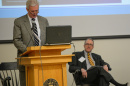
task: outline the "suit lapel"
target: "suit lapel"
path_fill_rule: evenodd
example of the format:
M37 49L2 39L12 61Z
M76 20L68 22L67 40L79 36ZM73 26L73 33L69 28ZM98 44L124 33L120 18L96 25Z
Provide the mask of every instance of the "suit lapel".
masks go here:
M37 16L39 24L40 31L42 27L43 29L43 23L40 17L38 16Z
M43 34L44 31L43 30L44 26L42 20L39 16L37 16L39 24L40 32L40 34L41 44L44 44L42 43L44 38L44 32Z
M86 59L85 56L84 51L82 51L81 54L85 59L86 60L82 63L83 65L82 64L83 68L86 68L87 69Z
M41 33L40 34L42 38L42 34L43 30L42 32L43 28L42 30L43 26L44 26L42 21L40 17L38 16L37 15L38 18L39 26Z
M27 14L26 16L25 14L24 18L23 22L24 20L24 24L28 32L33 39L33 37L31 27Z
M94 59L95 63L95 65L97 65L96 62L97 60L94 54L92 52L92 58Z

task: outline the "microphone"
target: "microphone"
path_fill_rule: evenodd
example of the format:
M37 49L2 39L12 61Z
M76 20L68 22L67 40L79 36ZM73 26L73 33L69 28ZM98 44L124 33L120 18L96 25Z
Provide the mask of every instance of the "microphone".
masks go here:
M31 22L33 23L31 24L35 24L35 18L32 18Z
M35 18L32 18L32 21L30 22L35 23Z

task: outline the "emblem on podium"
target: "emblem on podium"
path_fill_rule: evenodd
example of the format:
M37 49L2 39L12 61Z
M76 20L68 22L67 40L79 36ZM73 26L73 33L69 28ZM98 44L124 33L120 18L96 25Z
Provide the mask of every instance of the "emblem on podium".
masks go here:
M43 84L43 86L59 86L58 82L54 79L50 78L51 79L47 79Z

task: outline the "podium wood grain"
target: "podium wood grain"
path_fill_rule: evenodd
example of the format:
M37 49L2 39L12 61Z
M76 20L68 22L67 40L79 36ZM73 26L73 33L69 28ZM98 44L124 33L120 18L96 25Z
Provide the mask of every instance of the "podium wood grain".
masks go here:
M61 55L61 53L63 50L71 48L71 45L52 45L54 46L50 45L52 46L36 46L28 47L26 52L21 55L23 57L21 58L16 58L20 60L19 61L20 65L24 65L26 69L25 68L26 72L26 86L43 86L43 84L46 80L50 79L54 79L58 82L59 86L67 86L67 72L66 63L71 62L72 60L72 56L74 55Z

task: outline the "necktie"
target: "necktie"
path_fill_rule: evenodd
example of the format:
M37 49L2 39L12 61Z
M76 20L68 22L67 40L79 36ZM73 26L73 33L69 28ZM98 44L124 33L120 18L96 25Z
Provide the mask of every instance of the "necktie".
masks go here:
M34 44L35 46L39 46L39 40L37 28L35 21L34 17L33 19L32 17L32 27L34 38Z
M90 53L88 53L88 59L91 66L94 66L94 63L90 56Z

